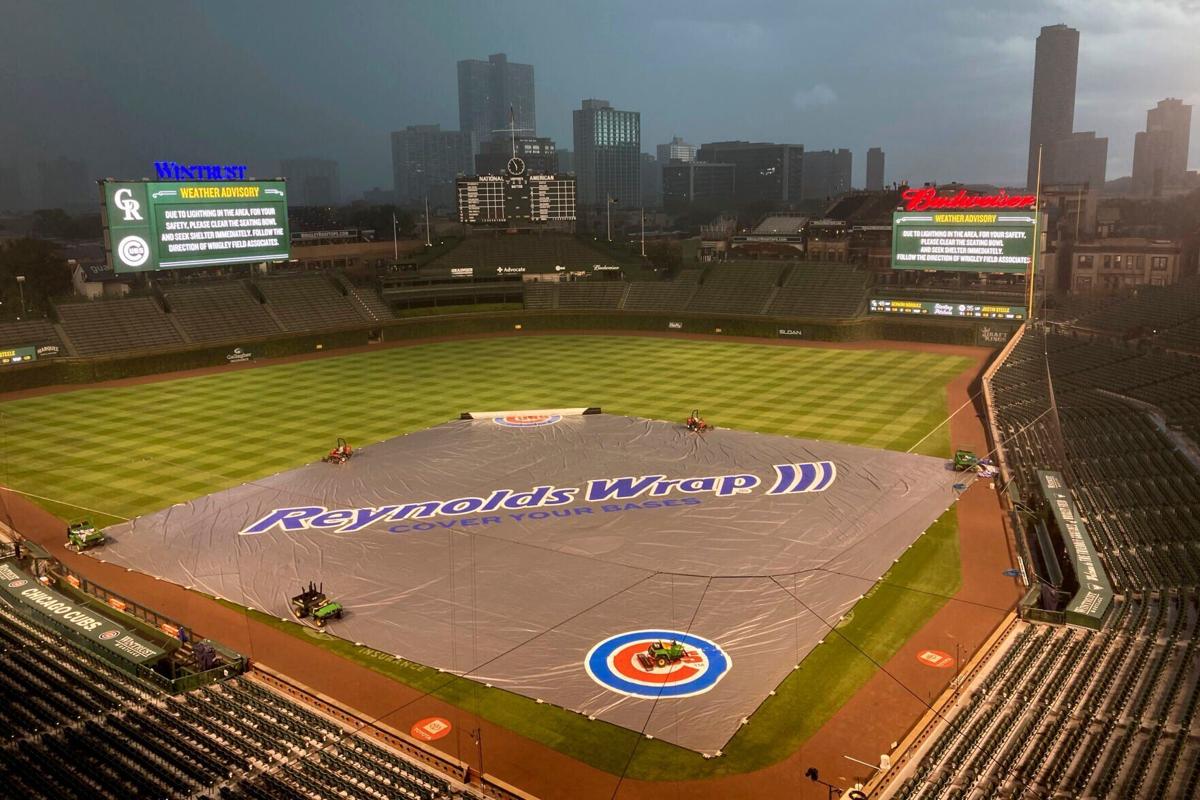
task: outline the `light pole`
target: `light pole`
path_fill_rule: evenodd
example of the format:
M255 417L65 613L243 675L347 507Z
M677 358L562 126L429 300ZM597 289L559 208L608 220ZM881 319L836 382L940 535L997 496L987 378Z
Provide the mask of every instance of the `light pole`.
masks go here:
M616 198L607 193L606 194L606 219L607 241L612 243L611 226L611 206L617 202Z
M16 279L19 290L21 309L21 314L23 318L26 314L26 309L23 294L23 284L25 281L25 275L17 275Z

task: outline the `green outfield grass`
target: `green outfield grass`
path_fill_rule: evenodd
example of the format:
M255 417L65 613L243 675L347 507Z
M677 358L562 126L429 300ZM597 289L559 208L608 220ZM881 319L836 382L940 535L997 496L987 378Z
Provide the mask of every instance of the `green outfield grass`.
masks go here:
M694 407L719 426L896 449L948 456L945 384L971 364L967 358L898 350L845 350L628 337L551 336L471 340L419 345L121 388L94 388L0 403L1 479L63 517L85 515L104 525L316 460L340 435L359 446L446 421L465 411L598 405L608 412L680 421ZM640 739L629 731L386 656L269 617L264 619L600 768L620 773L636 744L630 777L676 779L746 771L772 763L792 752L871 676L876 662L885 660L940 607L959 584L959 565L953 512L916 543L850 615L769 698L718 759L709 760L660 741Z

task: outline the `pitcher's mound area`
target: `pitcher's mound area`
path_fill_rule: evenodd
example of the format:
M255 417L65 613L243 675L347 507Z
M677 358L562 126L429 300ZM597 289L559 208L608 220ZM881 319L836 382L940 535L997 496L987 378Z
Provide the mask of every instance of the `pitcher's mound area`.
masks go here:
M708 753L717 750L915 538L953 503L955 478L942 459L730 430L690 433L682 425L620 416L551 415L459 420L363 448L345 465L317 463L182 504L109 529L110 543L93 556L283 617L291 614L289 599L313 579L347 612L325 628L330 633L410 660L457 673Z

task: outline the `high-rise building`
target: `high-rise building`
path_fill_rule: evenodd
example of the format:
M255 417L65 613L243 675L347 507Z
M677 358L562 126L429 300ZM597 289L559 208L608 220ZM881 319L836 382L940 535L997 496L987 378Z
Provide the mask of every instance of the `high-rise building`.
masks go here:
M1192 107L1175 98L1168 98L1158 102L1157 106L1147 112L1146 131L1136 133L1132 173L1133 191L1139 195L1160 196L1165 189L1178 186L1182 183L1187 169Z
M1092 187L1102 190L1105 183L1108 141L1106 137L1096 137L1095 132L1074 132L1070 136L1059 139L1052 144L1050 150L1053 155L1051 162L1051 169L1047 169L1044 158L1042 184L1087 184Z
M642 208L659 208L662 204L662 166L657 158L649 153L640 153L641 202Z
M509 160L515 155L525 164L524 174L552 175L559 172L558 157L554 141L546 137L517 136L514 143L512 135L496 134L493 138L480 144L479 152L475 157L475 175L500 175L506 170Z
M800 200L816 200L831 199L850 191L852 170L852 152L848 149L842 148L837 150L807 151L803 154L802 187Z
M1043 27L1037 39L1033 88L1027 175L1027 187L1032 190L1037 186L1038 152L1042 147L1042 174L1053 174L1053 146L1055 142L1072 137L1079 44L1079 31L1062 24Z
M680 211L695 205L708 209L725 208L733 204L735 194L736 166L732 164L677 160L662 166L662 184L663 206L667 211Z
M463 60L458 62L458 80L460 132L474 134L477 144L490 140L495 131L509 127L511 110L512 120L521 135L532 136L536 133L534 70L532 65L509 62L506 55L502 53L490 55L487 61L477 60Z
M572 151L568 149L561 148L556 151L558 164L558 168L561 173L571 173L575 172L575 166L574 155Z
M52 160L38 162L39 204L42 208L63 208L75 206L90 205L95 202L96 192L95 184L88 181L84 162L62 157Z
M735 203L766 201L787 203L798 201L801 195L804 149L802 145L725 141L700 145L696 160L712 163L731 164L735 166Z
M698 148L694 145L687 143L681 137L675 136L669 143L657 145L657 160L664 168L670 161L681 161L685 162L695 160Z
M423 202L427 196L434 205L445 206L454 204L456 176L473 172L474 137L467 132L441 130L440 125L417 125L391 133L394 183L396 202L401 204Z
M288 204L294 206L334 206L340 202L340 184L338 163L334 160L315 158L298 158L280 160L280 172L288 181Z
M880 147L873 147L868 150L866 160L866 171L865 190L870 191L881 191L884 185L885 175L885 153Z
M619 207L636 208L640 205L641 181L640 171L641 161L640 112L613 109L607 100L584 99L580 109L573 110L574 154L579 206L603 207L610 198Z

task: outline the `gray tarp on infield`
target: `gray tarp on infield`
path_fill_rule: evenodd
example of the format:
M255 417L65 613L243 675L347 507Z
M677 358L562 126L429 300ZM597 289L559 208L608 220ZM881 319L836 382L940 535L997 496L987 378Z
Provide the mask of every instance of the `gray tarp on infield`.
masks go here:
M954 501L955 475L943 459L724 429L696 436L677 424L609 415L571 416L541 427L507 428L490 419L456 421L362 448L348 465L310 464L108 528L109 544L90 555L280 616L289 615L288 601L308 579L319 580L349 611L328 632L417 662L453 671L708 753L722 747L747 717L909 545ZM647 629L679 630L717 642L732 663L722 680L702 695L654 700L621 695L595 682L583 666L590 649L609 636ZM516 520L514 510L380 522L353 533L313 528L239 535L240 531L278 508L352 509L490 495L499 488L524 492L541 485L584 487L570 504L539 509L545 518ZM659 497L590 503L584 495L589 480L654 475L678 478L744 474L760 477L761 486L729 497L673 491ZM823 491L771 495L776 465L824 461L836 465L836 476ZM432 530L389 532L416 522L434 526ZM700 501L693 505L661 505L686 498Z

